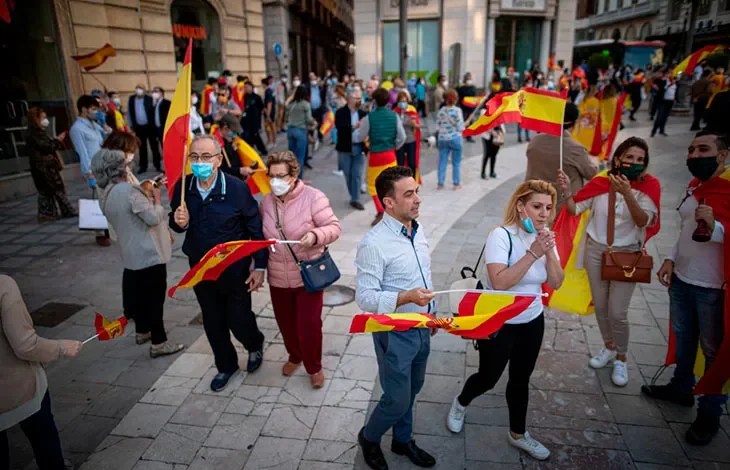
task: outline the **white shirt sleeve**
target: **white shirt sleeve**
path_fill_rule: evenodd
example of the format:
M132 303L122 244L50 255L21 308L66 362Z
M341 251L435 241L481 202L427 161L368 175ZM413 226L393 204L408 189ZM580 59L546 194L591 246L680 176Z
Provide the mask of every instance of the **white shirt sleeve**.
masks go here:
M710 241L714 243L724 243L724 228L723 224L719 221L715 219L715 226L713 231L712 236Z
M594 198L590 198L586 200L579 202L576 203L576 215L581 214L587 210L591 209L593 208L593 204L595 197Z
M649 222L647 223L647 227L651 227L656 223L658 210L656 206L650 197L643 193L639 191L634 191L634 194L640 207L645 213L649 217Z
M487 265L492 264L502 264L506 266L510 265L509 259L510 237L505 229L501 227L496 227L489 235L486 242L485 253L485 262Z

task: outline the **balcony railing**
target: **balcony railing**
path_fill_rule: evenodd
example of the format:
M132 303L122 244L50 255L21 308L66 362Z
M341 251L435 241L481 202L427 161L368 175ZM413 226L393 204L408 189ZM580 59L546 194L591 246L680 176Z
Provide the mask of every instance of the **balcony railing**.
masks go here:
M612 10L580 19L576 20L576 28L581 29L615 23L645 16L653 15L659 13L659 5L657 0L650 0L631 4L618 9Z

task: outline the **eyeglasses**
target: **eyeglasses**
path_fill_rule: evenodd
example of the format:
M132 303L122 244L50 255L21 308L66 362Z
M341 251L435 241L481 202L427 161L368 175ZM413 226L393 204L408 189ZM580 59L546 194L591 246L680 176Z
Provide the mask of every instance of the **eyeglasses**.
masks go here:
M228 95L225 93L217 93L217 96L222 97L224 97Z
M221 154L211 154L205 153L203 154L189 154L188 159L192 162L204 162L210 161L219 156Z

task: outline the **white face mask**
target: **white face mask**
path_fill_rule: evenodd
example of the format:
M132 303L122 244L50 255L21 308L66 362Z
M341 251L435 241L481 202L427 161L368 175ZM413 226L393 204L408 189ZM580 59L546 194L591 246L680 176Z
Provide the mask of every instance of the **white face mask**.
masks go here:
M468 85L472 85L473 84L473 80L466 80L466 82L464 82Z
M113 103L117 106L121 106L121 99L118 97L116 97L112 99L112 103Z
M197 96L193 96L192 95L191 100L192 105L194 105L198 104L199 101Z
M292 84L293 84L294 87L297 87L301 85L301 81L295 79Z
M270 178L270 185L275 196L281 196L287 193L290 188L289 183L279 178Z
M317 81L315 80L311 80L310 84L311 84L312 87L316 87L317 85Z
M144 90L141 88L136 88L136 95L141 97L142 96L144 95Z
M40 123L41 127L46 128L49 126L50 122L48 118L43 118Z
M281 80L281 82L286 84L288 80L286 77L282 77Z
M160 97L160 93L156 92L154 92L153 91L152 96L154 100L158 100Z
M391 81L392 80L392 76L389 75L386 77L387 81Z

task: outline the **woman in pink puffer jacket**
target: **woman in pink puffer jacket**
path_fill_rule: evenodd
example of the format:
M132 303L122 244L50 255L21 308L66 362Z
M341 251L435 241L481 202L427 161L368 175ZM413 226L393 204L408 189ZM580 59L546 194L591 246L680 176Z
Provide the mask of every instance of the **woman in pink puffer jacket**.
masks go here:
M268 174L271 180L272 193L265 196L260 206L264 235L268 239L283 239L277 226L275 206L278 210L279 222L287 240L300 240L300 244L288 245L300 261L314 259L322 255L326 246L336 241L341 233L340 224L331 207L328 198L320 190L306 185L298 177L301 165L291 151L272 153L267 159ZM274 314L290 358L281 371L286 376L291 376L303 361L313 388L321 388L324 382L321 360L322 352L322 323L323 291L309 294L304 288L300 271L287 246L281 245L270 252L267 271Z

